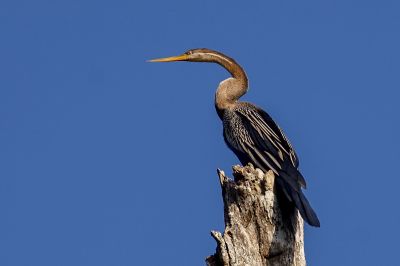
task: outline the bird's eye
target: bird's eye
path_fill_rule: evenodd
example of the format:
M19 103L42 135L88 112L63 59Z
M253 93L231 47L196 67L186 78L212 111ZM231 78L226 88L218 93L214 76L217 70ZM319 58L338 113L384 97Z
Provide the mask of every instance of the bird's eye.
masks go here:
M193 53L192 51L187 51L185 54L189 55Z

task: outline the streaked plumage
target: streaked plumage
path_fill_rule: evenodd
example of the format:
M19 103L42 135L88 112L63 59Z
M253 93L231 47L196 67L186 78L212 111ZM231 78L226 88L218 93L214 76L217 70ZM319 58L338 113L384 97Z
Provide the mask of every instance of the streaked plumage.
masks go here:
M225 141L230 149L235 153L243 165L251 163L264 171L272 170L276 176L277 189L282 192L288 201L293 203L298 210L305 221L310 225L319 227L320 223L316 215L302 191L302 188L306 188L306 182L298 169L299 161L295 152L292 146L282 131L267 113L258 107L250 103L244 102L240 102L239 98L247 92L248 83L246 74L242 68L231 58L218 52L203 48L190 50L182 55L174 57L152 60L154 62L186 61L203 62L211 62L219 64L229 71L232 77L221 82L216 92L215 101L216 110L223 123L223 134Z
M280 190L284 193L288 200L294 203L301 215L310 225L319 226L318 218L302 192L301 188L306 188L306 181L298 170L298 166L299 162L296 154L290 143L282 131L266 112L250 103L244 102L239 102L235 108L224 111L222 118L224 131L224 139L228 146L236 155L243 165L251 163L264 171L272 170L277 176L276 180Z

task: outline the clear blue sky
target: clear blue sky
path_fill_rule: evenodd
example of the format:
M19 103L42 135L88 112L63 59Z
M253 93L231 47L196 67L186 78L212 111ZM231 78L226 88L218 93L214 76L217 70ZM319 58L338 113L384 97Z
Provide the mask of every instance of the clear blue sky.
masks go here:
M216 244L209 234L212 229L224 230L221 193L216 174L217 167L227 170L239 162L223 143L222 128L213 106L214 91L220 81L228 76L218 65L189 63L149 64L146 59L179 54L190 48L206 47L222 51L235 58L247 70L251 88L245 99L259 105L269 112L285 131L295 147L300 158L300 167L308 182L307 196L320 216L321 229L306 227L306 254L309 265L393 265L398 262L398 240L400 236L399 188L400 82L400 1L341 0L335 1L64 1L4 1L0 1L0 176L0 266L153 265L204 265L204 258L214 252Z

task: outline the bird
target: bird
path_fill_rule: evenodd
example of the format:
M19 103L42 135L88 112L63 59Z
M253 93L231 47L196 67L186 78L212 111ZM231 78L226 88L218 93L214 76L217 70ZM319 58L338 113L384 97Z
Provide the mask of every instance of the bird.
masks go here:
M235 60L220 52L205 48L198 48L196 49L191 49L180 55L149 60L149 62L174 62L178 61L197 62L205 62L218 64L227 70L231 76L220 83L215 94L215 105L216 111L223 124L223 136L227 145L234 153L238 158L242 165L246 165L250 163L265 172L272 170L276 176L275 181L278 191L282 194L286 201L297 209L304 220L310 225L316 227L320 227L320 222L315 212L307 199L303 193L302 189L306 189L306 182L299 170L299 159L293 147L284 133L267 112L251 103L238 100L248 91L248 79L244 70Z

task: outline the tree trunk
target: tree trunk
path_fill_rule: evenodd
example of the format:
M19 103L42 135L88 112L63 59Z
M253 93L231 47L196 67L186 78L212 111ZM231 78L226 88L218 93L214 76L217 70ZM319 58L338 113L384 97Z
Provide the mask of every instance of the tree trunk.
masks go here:
M210 232L217 243L216 253L205 260L208 266L240 266L244 265L255 266L262 265L305 266L303 231L303 221L295 208L279 208L274 188L274 175L271 170L265 174L259 169L255 169L251 164L245 167L233 166L234 180L229 179L222 171L218 170L224 204L225 230L223 234L216 231Z

